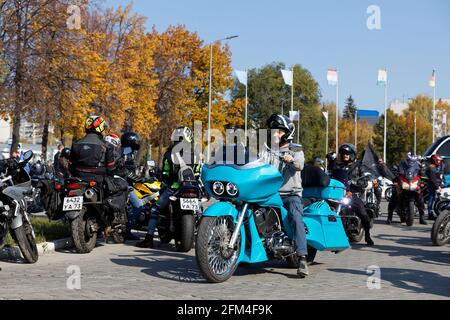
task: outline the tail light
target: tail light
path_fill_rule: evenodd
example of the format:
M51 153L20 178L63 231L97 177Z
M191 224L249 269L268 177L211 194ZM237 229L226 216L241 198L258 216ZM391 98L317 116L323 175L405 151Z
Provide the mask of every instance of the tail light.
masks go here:
M57 190L58 191L62 189L62 185L58 183L55 183L54 187L56 191Z
M98 183L94 181L90 181L89 184L90 187L95 187L97 184Z
M71 183L67 185L67 189L72 190L81 189L81 183L79 182L75 182L77 183Z
M197 198L199 197L199 193L197 189L186 189L181 192L180 196L184 198Z

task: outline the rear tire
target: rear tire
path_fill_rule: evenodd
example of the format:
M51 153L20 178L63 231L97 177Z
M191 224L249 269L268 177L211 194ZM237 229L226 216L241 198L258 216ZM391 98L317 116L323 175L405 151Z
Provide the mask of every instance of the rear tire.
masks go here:
M88 230L90 222L91 224L93 219L89 217L86 210L84 206L79 216L71 222L72 236L77 252L83 254L91 252L95 247L97 239L97 232L92 232Z
M415 205L414 201L409 201L408 206L408 211L405 216L407 226L412 226L414 225L415 211Z
M359 221L358 228L358 233L350 233L348 237L350 242L353 243L357 243L361 242L364 236L365 232L363 226L362 228L362 223L363 222Z
M188 252L192 249L194 241L194 233L195 225L194 216L190 214L186 214L181 216L181 220L179 237L176 241L176 250L179 252Z
M434 246L443 246L450 242L450 211L448 210L441 212L441 213L437 218L432 228L431 235L432 242Z
M32 264L37 262L39 256L35 238L33 230L31 224L24 220L22 226L14 230L15 236L21 252L26 262Z

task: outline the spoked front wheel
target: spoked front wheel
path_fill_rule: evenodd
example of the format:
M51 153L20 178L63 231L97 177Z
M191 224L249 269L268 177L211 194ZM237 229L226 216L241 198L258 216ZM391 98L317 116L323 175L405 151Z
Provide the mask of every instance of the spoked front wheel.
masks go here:
M232 276L236 269L240 251L240 242L241 240L240 233L237 239L234 248L228 248L235 226L232 217L228 216L223 216L219 217L203 217L200 223L195 249L197 262L201 272L208 282L217 283L223 282L227 280Z

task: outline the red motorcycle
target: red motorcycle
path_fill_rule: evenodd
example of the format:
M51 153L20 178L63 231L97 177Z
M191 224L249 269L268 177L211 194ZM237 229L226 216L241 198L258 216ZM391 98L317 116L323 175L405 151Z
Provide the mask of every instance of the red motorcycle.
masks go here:
M416 206L415 204L419 199L423 185L417 171L417 173L408 171L405 175L400 175L399 180L399 187L400 191L398 201L399 201L398 212L402 222L406 222L407 226L413 226L414 222L415 212Z

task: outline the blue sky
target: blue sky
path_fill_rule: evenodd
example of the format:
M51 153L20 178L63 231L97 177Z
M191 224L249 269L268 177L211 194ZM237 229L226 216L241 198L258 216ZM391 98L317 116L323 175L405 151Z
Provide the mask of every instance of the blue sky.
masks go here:
M450 98L450 0L399 0L391 1L383 0L299 1L281 0L273 1L239 0L218 1L208 0L134 0L134 11L146 16L148 29L154 26L161 32L171 25L182 24L192 31L196 31L203 40L207 42L236 34L240 37L230 41L233 69L257 68L274 61L283 61L289 66L299 63L311 72L320 85L324 101L335 101L335 89L326 84L326 70L330 67L338 67L340 79L340 104L343 105L347 96L352 94L359 108L383 110L384 106L384 90L376 85L377 69L387 67L389 83L388 92L389 101L396 99L402 100L423 93L432 95L428 83L433 68L437 68L437 97ZM371 4L381 8L381 30L369 30L365 24L369 16L366 11ZM105 0L105 6L127 5L130 0Z

